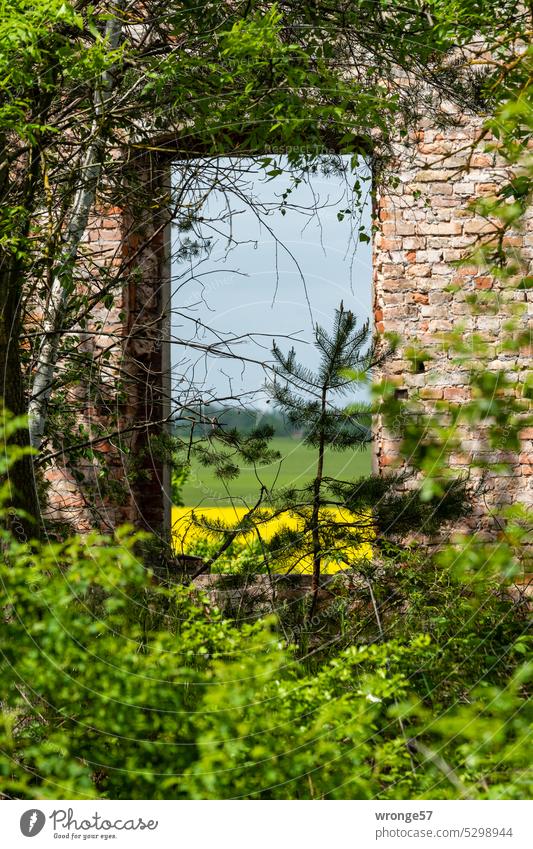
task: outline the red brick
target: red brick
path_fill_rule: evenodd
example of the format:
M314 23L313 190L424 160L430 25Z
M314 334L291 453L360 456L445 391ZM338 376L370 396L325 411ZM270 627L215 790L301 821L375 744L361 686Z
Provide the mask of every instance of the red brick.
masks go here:
M406 270L406 275L410 277L429 277L431 273L431 266L428 264L416 263L409 266Z
M486 154L474 154L470 159L470 166L475 167L481 167L479 168L490 167L493 163L493 156Z
M476 183L475 189L476 195L489 195L496 194L500 188L498 184L494 183Z
M380 249L385 251L389 251L400 250L403 246L402 239L398 237L399 238L388 238L382 237L380 244Z
M471 277L477 274L478 270L479 270L477 266L461 266L455 269L455 275L458 277Z
M443 391L443 396L445 400L466 400L470 398L470 390L466 387L445 387Z

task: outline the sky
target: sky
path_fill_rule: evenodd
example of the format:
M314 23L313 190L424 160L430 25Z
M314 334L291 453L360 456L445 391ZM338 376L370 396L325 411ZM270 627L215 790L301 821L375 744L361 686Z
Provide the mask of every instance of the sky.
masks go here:
M180 250L195 234L172 227L172 337L176 342L172 347L173 395L182 402L191 380L202 389L203 398L242 396L250 406L263 407L267 396L261 391L268 373L262 365L271 362L272 339L285 351L294 345L299 359L308 366L316 365L317 355L312 346L314 324L331 327L334 309L342 301L363 322L371 316L371 244L359 241L360 226L370 233L370 185L367 168L363 164L354 172L349 169L347 160L342 161L348 173L306 175L297 186L286 173L266 178L264 169L244 160L251 168L239 168L236 192L230 192L229 170L237 160L221 160L220 187L207 192L207 169L197 181L188 177L180 208L208 194L200 209L203 222L196 226L196 236L210 242L195 258L184 258ZM230 347L248 361L237 361L190 347L217 343L218 351L228 351L231 337L240 337ZM349 211L354 201L353 185L358 179L364 198L352 215ZM284 216L278 208L286 188L291 188ZM184 177L178 163L174 176L176 188ZM362 388L352 397L366 398L369 390ZM252 198L259 217L251 209Z

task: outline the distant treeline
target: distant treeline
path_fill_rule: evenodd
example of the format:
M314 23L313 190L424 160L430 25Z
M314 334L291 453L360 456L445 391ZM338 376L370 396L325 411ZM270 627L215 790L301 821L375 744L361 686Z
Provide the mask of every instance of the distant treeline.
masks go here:
M272 427L276 436L296 436L298 432L285 418L282 414L274 410L213 405L206 405L196 413L192 413L192 419L196 418L198 422L193 429L197 436L206 435L216 422L223 426L226 430L236 429L245 434L251 432L258 427L268 425ZM174 422L174 430L182 434L184 429L190 430L190 422Z

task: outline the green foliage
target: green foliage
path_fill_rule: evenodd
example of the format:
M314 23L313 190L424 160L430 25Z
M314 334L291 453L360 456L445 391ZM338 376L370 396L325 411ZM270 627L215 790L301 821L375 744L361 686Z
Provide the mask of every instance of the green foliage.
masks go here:
M7 154L4 164L9 168L22 157L12 176L13 184L20 181L21 191L4 200L0 217L0 249L27 261L36 249L33 241L27 239L28 225L34 213L36 186L24 189L24 180L34 181L41 168L44 191L43 204L49 206L50 195L45 150L60 142L59 129L52 105L60 92L76 91L79 107L84 110L90 103L92 91L86 86L95 80L96 76L119 60L122 51L110 50L96 24L102 22L91 8L82 15L74 4L58 0L3 0L0 4L0 135ZM33 154L24 159L28 144ZM5 192L4 174L0 183L0 189Z
M435 571L428 597L428 575L415 562L399 587L409 595L400 620L386 616L382 643L352 645L311 666L283 644L274 619L236 626L196 590L158 585L135 553L144 537L124 528L111 539L96 534L55 543L17 542L5 524L0 531L3 558L0 564L3 624L0 633L0 686L2 690L0 737L2 793L19 798L377 798L528 798L533 782L527 758L532 704L525 697L532 666L519 663L529 643L511 616L497 634L490 630L498 609L478 584L478 603L470 606L458 580ZM515 543L521 516L516 515L510 533ZM426 615L428 633L414 634ZM512 642L511 660L506 660L504 646ZM448 600L454 595L462 601L450 609ZM7 430L21 425L7 416ZM11 510L4 502L3 521ZM11 448L2 450L9 463Z
M196 460L197 468L208 470L220 484L226 487L227 483L238 478L241 468L269 465L280 459L279 452L271 447L270 442L274 430L268 425L260 425L248 432L242 433L234 428L226 429L217 422L214 422L209 433L201 439L192 440L192 434L187 443L182 446L182 452L187 458L183 460L178 456L175 461L190 468L192 462Z
M23 798L98 796L117 798L530 798L533 788L530 757L532 710L528 692L532 671L522 605L509 594L530 541L531 516L517 505L500 518L501 539L491 544L475 536L455 540L432 558L382 547L383 563L363 563L359 599L371 620L344 649L301 659L283 643L276 620L237 627L195 591L158 586L136 554L142 538L125 529L112 538L95 535L46 544L14 538L11 528L23 515L9 506L6 483L1 498L0 765L3 793ZM50 209L49 162L56 187L65 187L57 207L63 221L93 117L94 83L105 68L117 67L116 104L97 129L112 145L141 113L148 133L175 131L188 152L199 137L208 153L263 152L277 145L290 148L289 162L307 162L331 140L337 149L360 153L377 134L385 147L393 129L411 124L413 95L403 104L393 81L399 68L442 81L443 90L492 105L490 145L514 167L513 177L492 197L479 200L477 210L497 223L496 236L479 245L472 258L506 284L531 288L520 257L506 247L508 228L520 226L531 199L531 50L524 47L515 2L432 0L414 11L397 2L359 2L328 11L328 38L320 4L280 10L270 4L228 8L223 4L201 3L191 18L189 5L168 11L168 51L138 50L130 44L111 52L104 41L101 14L56 0L0 3L0 129L7 138L11 184L2 187L0 246L14 258L15 301L26 269L44 280L62 248L61 223L51 234L39 225L43 209ZM333 525L317 526L317 508L338 501L355 512L372 510L367 526L387 528L398 513L425 526L442 503L448 519L462 485L448 471L448 451L460 448L460 425L483 426L488 451L476 461L486 470L500 469L507 449L517 450L519 431L530 422L531 382L518 385L505 374L490 374L484 365L492 353L482 338L466 339L459 328L448 340L448 354L472 370L472 400L466 404L438 406L430 417L416 398L412 410L397 401L390 386L382 386L381 413L402 439L402 452L423 478L419 492L398 502L376 483L328 482L320 470L311 488L283 492L284 509L299 510L307 522L305 531L280 533L271 550L302 549L312 535L315 559L336 549ZM305 427L309 444L320 449L329 439L352 446L365 425L363 411L355 408L333 418L328 407L280 387L278 398ZM224 481L235 476L241 460L257 464L270 453L266 432L228 433L199 447L198 458ZM340 390L362 371L341 349L355 339L340 316L333 335L316 334L325 356L319 388ZM480 79L455 73L447 52L476 34L495 49L495 68ZM529 339L511 320L498 344L508 352L518 351ZM0 450L2 477L29 449L12 443ZM280 353L279 366L303 391L311 377ZM70 284L69 322L89 308ZM62 131L81 140L72 159L64 156ZM10 438L23 421L5 415L0 442ZM345 546L358 543L361 531L354 522L342 536ZM416 372L427 356L415 345L408 355ZM355 80L344 73L354 58L364 57ZM498 309L477 296L472 309ZM506 21L505 40L496 31L500 21ZM100 295L110 305L107 279ZM187 50L174 50L186 33Z
M190 474L190 466L186 463L180 462L178 458L174 463L172 467L171 480L171 493L172 503L177 506L184 506L185 504L182 493Z
M194 423L194 434L200 436L206 436L212 428L211 422L215 420L223 427L227 429L235 429L244 434L248 434L260 425L267 425L271 427L277 437L291 437L295 432L278 411L259 409L242 405L234 406L218 404L206 404L196 410L191 410L187 421L177 421L174 426L174 432L176 436L189 431L192 423Z
M2 566L2 586L8 608L1 639L3 704L1 768L4 792L27 798L98 796L119 798L419 798L425 796L451 798L461 795L430 762L421 765L413 776L403 728L395 718L400 712L411 736L419 736L450 761L473 795L521 798L532 787L524 771L516 784L513 770L526 767L528 707L521 697L527 667L502 689L488 683L457 708L441 690L437 714L417 693L418 678L438 686L435 662L445 671L441 648L426 636L346 649L309 676L267 624L233 626L200 597L183 590L166 591L151 585L133 552L135 538L122 531L114 541L94 537L36 549L10 545L7 565ZM158 611L164 612L165 628L157 627Z
M205 561L213 561L210 570L213 574L221 573L242 576L251 576L267 572L264 555L264 549L257 538L249 539L234 539L227 549L220 553L220 541L219 534L212 534L214 526L211 521L209 528L203 525L204 533L187 544L186 549L187 555L198 557ZM213 535L217 537L216 541L212 539ZM217 529L220 531L220 524Z
M422 658L412 657L408 670L404 669L417 691L436 712L445 708L447 704L464 699L473 682L484 680L501 685L505 682L509 668L516 660L514 646L527 639L529 613L527 598L515 581L521 581L523 575L507 546L490 546L474 537L458 539L430 557L424 548L389 546L380 564L368 569L366 574L372 587L385 639L408 640L412 633L423 632L431 638L433 648L430 664ZM376 633L368 623L358 639L376 639Z

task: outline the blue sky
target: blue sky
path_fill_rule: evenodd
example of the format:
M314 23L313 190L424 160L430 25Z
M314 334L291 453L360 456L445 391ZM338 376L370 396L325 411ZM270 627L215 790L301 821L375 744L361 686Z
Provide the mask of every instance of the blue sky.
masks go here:
M180 233L177 227L173 228L172 297L172 336L188 343L217 344L222 351L232 338L253 334L253 338L230 343L233 350L248 359L268 364L273 337L283 350L294 345L299 358L310 367L317 361L311 344L315 322L330 327L334 309L342 299L363 323L371 314L371 246L358 240L361 225L370 233L370 183L362 180L363 202L354 214L345 214L341 221L338 214L352 206L354 181L369 172L363 166L354 173L324 175L319 173L308 176L296 187L286 173L268 179L263 169L244 159L238 172L236 191L230 190L236 176L231 169L236 160L219 160L218 187L207 192L214 170L204 169L197 180L189 179L181 200L187 205L208 193L201 212L204 222L197 227L197 235L209 240L209 247L192 260L173 256L191 233ZM206 397L244 395L256 406L263 406L265 396L260 390L266 378L265 370L254 362L243 363L173 344L172 363L176 398L192 379L204 389ZM285 215L278 209L284 191L290 187ZM174 179L176 187L184 176L177 165ZM251 210L251 200L259 211L259 217Z

